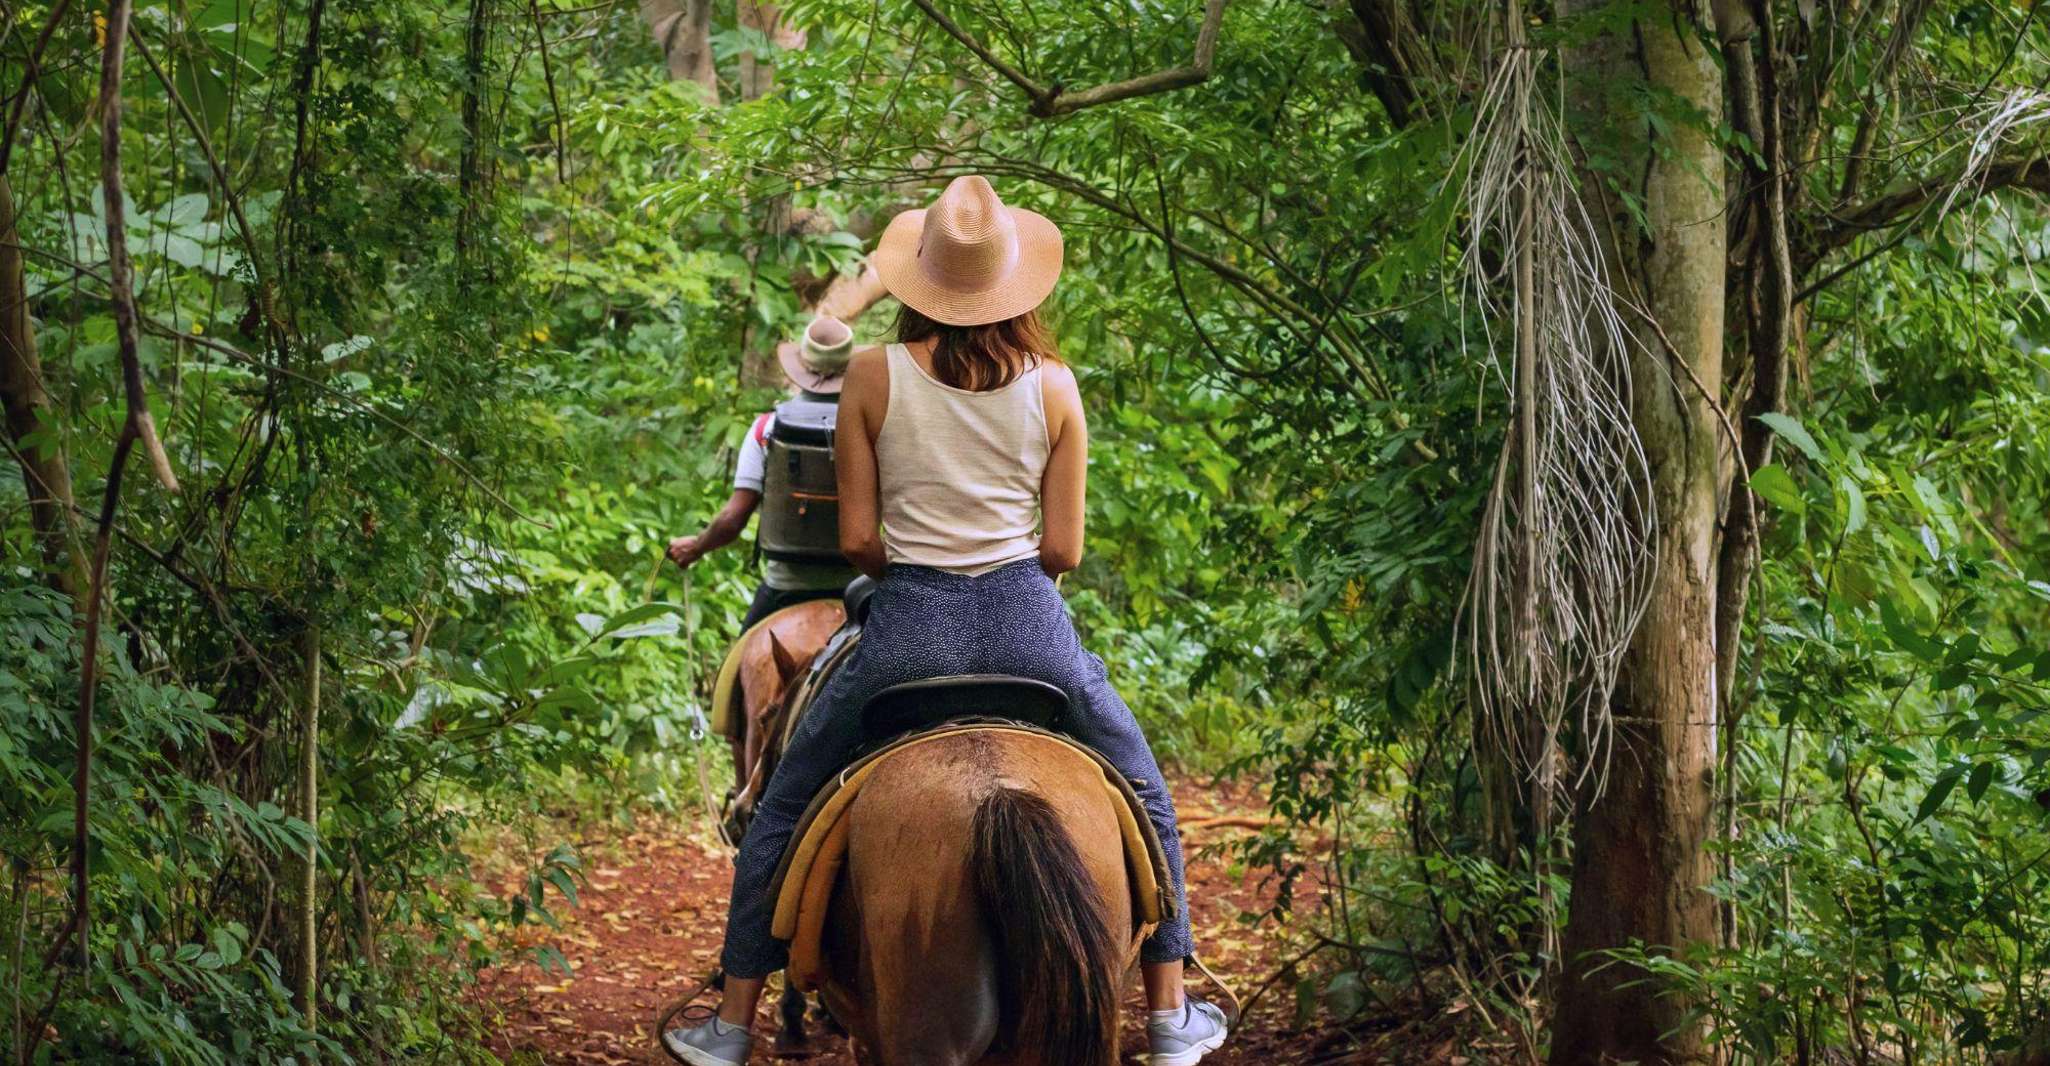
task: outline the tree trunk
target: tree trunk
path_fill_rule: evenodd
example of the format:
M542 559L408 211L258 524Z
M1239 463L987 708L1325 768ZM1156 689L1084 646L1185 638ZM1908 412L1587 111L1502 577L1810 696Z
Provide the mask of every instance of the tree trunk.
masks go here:
M852 325L870 308L887 294L874 266L864 261L861 271L851 275L845 274L835 276L828 284L816 305L817 312L831 315Z
M458 215L455 234L457 265L465 293L474 278L473 252L483 208L481 197L485 168L484 125L485 60L489 36L489 5L483 0L471 0L467 23L461 117L464 134L458 172Z
M749 251L750 263L778 248L785 240L813 231L831 232L832 223L809 210L793 214L790 196L778 193L755 203L757 242ZM737 0L737 20L742 29L761 33L779 50L797 50L806 46L807 32L788 23L777 5L759 0ZM781 384L782 378L774 350L785 338L757 329L750 314L744 327L741 375L743 382L754 384ZM766 95L774 87L774 57L748 50L739 55L739 84L742 101L751 101Z
M1784 158L1778 58L1772 23L1758 23L1746 4L1725 0L1717 4L1718 31L1732 76L1733 127L1751 138L1765 161L1745 167L1731 198L1747 197L1751 236L1730 281L1741 285L1742 305L1731 308L1731 321L1744 324L1749 373L1742 364L1729 369L1750 381L1735 429L1741 436L1740 465L1725 507L1718 571L1717 682L1726 717L1732 710L1743 623L1759 538L1762 503L1742 480L1772 460L1773 430L1757 416L1781 411L1788 374L1787 350L1794 331L1793 289L1795 284L1789 233L1789 183ZM1725 718L1725 731L1735 725Z
M297 997L307 1030L316 1031L318 1018L318 812L318 754L321 683L320 627L312 625L304 635L305 686L298 730L300 743L299 764L300 817L307 823L311 835L302 858L298 936L300 952Z
M1713 901L1703 890L1712 869L1704 845L1710 829L1716 700L1714 622L1719 420L1705 389L1719 384L1725 307L1724 159L1711 137L1724 109L1721 68L1703 43L1708 19L1704 0L1672 0L1671 17L1648 16L1623 32L1601 35L1567 54L1567 84L1584 87L1573 101L1572 127L1583 146L1597 144L1621 157L1614 171L1588 178L1591 213L1612 234L1607 251L1612 281L1653 320L1632 322L1632 418L1649 461L1659 532L1650 603L1626 655L1613 700L1614 751L1594 754L1606 766L1605 787L1583 796L1575 825L1572 888L1551 1054L1554 1065L1627 1061L1665 1063L1700 1061L1705 1052L1699 1029L1685 1020L1689 1004L1668 995L1635 967L1613 965L1601 952L1641 944L1656 950L1710 941L1716 932ZM1655 135L1640 115L1645 89L1654 100L1667 94L1700 111L1699 120L1676 119ZM1643 207L1644 228L1602 188L1601 179L1620 179Z
M642 0L639 11L663 51L669 76L674 80L695 82L704 90L707 103L716 105L719 101L718 81L710 39L712 0Z
M759 0L738 0L737 15L741 29L761 32L778 50L797 50L805 47L807 39L806 31L787 22L778 6ZM765 95L774 87L774 61L772 56L758 56L752 49L741 52L739 59L739 83L743 100L753 100Z
M75 600L84 587L85 558L75 547L71 534L74 497L67 463L48 416L50 405L26 297L24 263L11 188L5 176L0 174L0 400L4 400L6 427L10 444L18 457L29 505L31 527L41 551L50 585Z

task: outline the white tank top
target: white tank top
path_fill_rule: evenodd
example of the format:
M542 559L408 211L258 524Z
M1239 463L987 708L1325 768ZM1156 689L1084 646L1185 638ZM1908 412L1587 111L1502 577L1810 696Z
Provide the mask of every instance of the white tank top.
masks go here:
M972 575L1038 554L1042 480L1050 451L1038 364L1001 388L977 393L934 380L901 344L886 346L889 383L888 406L876 440L882 532L888 560Z

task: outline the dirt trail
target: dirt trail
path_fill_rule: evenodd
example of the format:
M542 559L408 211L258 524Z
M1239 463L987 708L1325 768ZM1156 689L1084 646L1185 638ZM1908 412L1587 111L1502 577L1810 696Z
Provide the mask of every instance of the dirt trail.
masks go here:
M712 965L720 940L730 869L728 860L701 828L689 826L614 832L586 844L588 883L580 892L580 906L560 910L561 931L543 930L525 937L524 945L552 944L567 958L575 975L569 979L524 960L484 973L479 992L500 1016L493 1025L493 1050L513 1063L544 1063L550 1066L619 1066L670 1062L650 1041L649 1026L662 1007L697 984ZM1182 818L1195 825L1216 818L1216 823L1189 832L1188 880L1194 929L1206 961L1246 997L1290 956L1284 937L1271 923L1251 925L1240 918L1264 909L1272 895L1257 873L1237 872L1224 846L1263 814L1250 790L1227 787L1186 788L1177 795ZM1331 1061L1332 1042L1312 1033L1292 1031L1294 1007L1291 989L1271 988L1225 1049L1205 1060L1217 1066ZM852 1066L845 1040L824 1035L813 1023L815 1054L800 1061L809 1066ZM1126 1017L1125 1062L1143 1062L1136 988ZM767 1036L774 1031L774 985L757 1024L756 1063L770 1062Z

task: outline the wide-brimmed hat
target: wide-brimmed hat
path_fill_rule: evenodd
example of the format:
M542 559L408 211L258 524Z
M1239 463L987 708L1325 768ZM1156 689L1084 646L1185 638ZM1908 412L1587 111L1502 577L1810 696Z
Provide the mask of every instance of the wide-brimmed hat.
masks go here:
M889 293L926 317L953 326L981 325L1006 320L1036 308L1049 295L1062 268L1063 244L1061 232L1050 220L1032 211L1005 206L987 180L976 174L955 179L930 208L901 212L888 224L871 259Z
M784 342L777 347L778 358L785 375L802 390L830 396L841 391L853 344L853 331L847 324L830 315L820 314L807 325L801 342Z

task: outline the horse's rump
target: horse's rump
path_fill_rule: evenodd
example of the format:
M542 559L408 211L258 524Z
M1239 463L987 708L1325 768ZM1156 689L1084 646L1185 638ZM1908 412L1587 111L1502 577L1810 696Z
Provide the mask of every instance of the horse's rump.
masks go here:
M879 766L848 811L846 863L827 932L827 1002L881 1061L975 1062L997 1047L1033 1048L1048 1061L1090 1066L1114 1061L1118 982L1132 959L1134 922L1119 815L1097 764L1054 737L1019 731L970 731L930 741Z

